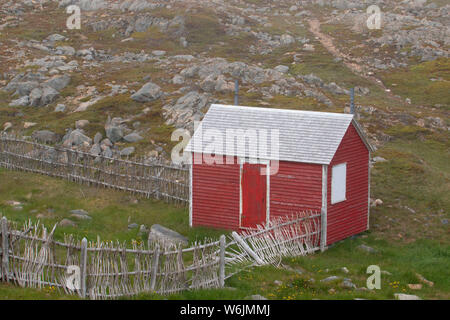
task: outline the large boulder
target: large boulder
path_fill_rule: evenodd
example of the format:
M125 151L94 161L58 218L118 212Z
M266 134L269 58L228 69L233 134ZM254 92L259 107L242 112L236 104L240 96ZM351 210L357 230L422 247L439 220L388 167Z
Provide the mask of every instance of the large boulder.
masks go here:
M71 78L70 76L65 74L66 75L56 76L44 82L45 85L59 91L65 88L70 82Z
M135 101L140 102L150 102L156 100L160 98L163 92L159 86L151 82L148 82L139 90L134 94L130 97Z
M183 245L187 245L188 243L188 239L177 232L162 226L158 224L154 224L156 225L152 225L149 235L149 240L158 242L162 243L179 245L179 244Z
M123 139L127 142L128 142L132 143L137 142L143 139L144 138L139 135L140 134L134 133L133 133L126 135Z
M45 143L49 142L51 143L55 143L59 141L59 136L55 133L51 131L47 130L40 130L38 131L34 131L32 134L32 138L38 141L38 142Z
M109 139L110 141L114 143L120 141L123 137L124 135L123 130L120 124L121 120L120 118L113 118L112 121L109 117L108 119L105 128L106 135Z
M67 147L78 146L83 145L81 144L89 145L92 143L92 139L86 136L81 130L77 129L72 131L71 131L69 135L67 136L66 134L66 139L64 140L63 145Z

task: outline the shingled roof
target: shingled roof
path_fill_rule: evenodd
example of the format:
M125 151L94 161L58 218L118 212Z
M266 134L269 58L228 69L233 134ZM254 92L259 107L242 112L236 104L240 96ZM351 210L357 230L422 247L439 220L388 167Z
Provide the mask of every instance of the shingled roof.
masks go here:
M350 124L353 123L361 138L369 150L374 151L359 125L351 114L305 111L281 109L212 104L202 122L195 132L185 151L200 153L210 153L213 149L215 154L246 157L256 154L258 158L264 159L321 164L330 164ZM267 155L256 146L248 144L243 148L227 148L225 134L230 129L239 129L244 130L255 129L258 138L263 137L263 128L268 133L267 144ZM279 155L272 155L270 133L279 131ZM205 133L210 129L215 130L208 133L220 132L223 139L211 139ZM239 145L235 142L235 146Z

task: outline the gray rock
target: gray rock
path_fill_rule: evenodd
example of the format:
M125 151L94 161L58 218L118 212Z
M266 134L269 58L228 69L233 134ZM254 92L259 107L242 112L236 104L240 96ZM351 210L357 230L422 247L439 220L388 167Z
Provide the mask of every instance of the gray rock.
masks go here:
M126 148L125 148L120 151L120 155L123 156L128 156L132 154L133 152L134 154L135 148L133 147L128 147Z
M134 133L130 133L132 134L129 134L122 138L127 142L128 142L132 143L137 142L143 139L144 138L139 135L140 134Z
M158 224L154 224L151 228L149 236L149 240L161 242L166 243L178 244L187 245L188 243L188 239L177 232L162 226Z
M107 147L103 150L102 155L108 158L112 158L113 154L111 148L106 146Z
M341 284L341 286L345 288L356 289L356 285L352 283L353 282L349 279L345 279Z
M32 134L32 138L38 141L38 142L45 143L49 142L51 143L55 143L59 141L59 138L57 134L51 131L47 130L41 130L39 131L34 131Z
M55 49L57 50L57 54L65 55L69 55L72 56L76 54L76 50L72 47L70 46L59 46Z
M55 42L59 41L63 41L67 38L59 34L53 34L49 36L45 39L48 41Z
M67 107L63 104L58 104L55 109L54 112L64 112L66 108Z
M162 94L161 88L157 85L151 82L149 82L146 84L134 94L130 97L135 101L140 102L150 102L156 100L160 98Z
M287 66L281 65L279 65L273 69L281 73L287 73L289 71L289 67Z
M329 277L328 277L324 279L320 280L320 282L324 282L325 283L333 281L340 279L340 277L336 276L331 276Z
M394 295L395 299L400 300L422 300L421 298L416 295L412 295L400 293L395 293Z
M268 300L267 298L261 295L257 294L255 295L251 295L250 297L246 297L246 299L255 300Z
M44 87L42 93L42 94L40 102L40 106L45 106L55 101L59 96L59 92L54 89L50 87Z
M28 106L30 104L30 100L29 96L24 96L19 98L15 100L14 100L9 103L9 106Z
M79 146L83 144L85 144L89 145L92 143L92 139L86 136L81 130L77 129L70 132L65 141L63 142L64 146L68 147L75 146Z
M128 229L135 229L139 227L140 226L136 223L132 223L128 225Z
M99 144L101 141L103 137L101 133L99 132L97 132L94 137L94 144Z
M40 106L41 102L42 94L43 96L43 91L39 88L34 88L31 92L29 97L30 105L31 106L35 107Z
M152 54L159 57L161 56L164 56L166 53L166 51L160 50L154 50L153 49Z
M39 87L39 82L35 81L26 81L24 82L20 82L16 84L16 90L15 94L19 95L19 97L25 96L30 94L32 91L34 89L38 87Z
M92 217L88 216L90 215L76 214L71 214L70 217L80 220L92 220Z
M76 210L71 210L70 212L71 214L84 215L86 216L90 214L86 211L82 209L74 209Z
M76 227L77 225L76 223L68 219L64 219L60 221L58 225L61 227Z
M77 120L75 123L75 127L78 129L82 129L89 124L89 120Z
M105 126L106 136L114 143L120 141L123 137L123 130L120 124L121 119L119 118L113 118L112 121L109 117L108 120Z
M280 39L280 43L283 45L289 45L295 42L295 38L288 34L283 34Z
M94 144L90 150L89 152L94 155L96 156L100 155L102 151L100 145L98 144Z
M384 158L379 156L377 156L373 158L373 160L375 163L380 162L384 162L388 161Z
M358 246L358 248L369 253L375 253L379 252L375 249L364 244L362 244Z
M56 76L44 82L45 85L59 91L63 89L70 83L71 79L72 78L68 75L64 74L65 75L57 76Z

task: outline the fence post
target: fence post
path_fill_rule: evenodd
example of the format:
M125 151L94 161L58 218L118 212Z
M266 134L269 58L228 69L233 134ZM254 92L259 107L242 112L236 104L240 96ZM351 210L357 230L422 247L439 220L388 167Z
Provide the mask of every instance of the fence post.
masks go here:
M7 217L2 217L1 221L2 241L2 263L1 261L2 269L2 280L6 279L7 282L9 282L9 249L8 228L8 222L6 218Z
M225 235L221 235L220 238L220 257L219 276L219 283L220 287L224 287L225 285L225 255L226 239Z
M86 297L86 290L87 270L87 239L83 238L81 242L81 261L80 259L81 264L80 269L80 282L81 297L84 298Z
M152 264L151 276L150 283L150 289L155 292L156 280L158 270L159 262L159 253L160 255L159 245L157 244L155 248Z

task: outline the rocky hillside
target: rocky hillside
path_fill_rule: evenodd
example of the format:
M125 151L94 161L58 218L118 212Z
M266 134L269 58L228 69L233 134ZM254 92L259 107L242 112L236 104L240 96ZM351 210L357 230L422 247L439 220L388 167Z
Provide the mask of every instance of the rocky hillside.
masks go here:
M379 148L394 138L398 128L435 133L448 142L448 116L450 100L450 67L449 56L450 34L450 5L444 0L363 0L311 0L307 1L229 0L150 1L144 0L0 0L0 130L32 137L37 140L85 150L95 154L167 158L173 143L169 138L174 128L186 128L192 131L192 120L201 119L211 102L233 103L234 80L240 82L240 104L294 109L348 112L350 87L355 87L358 115L374 144ZM76 4L81 10L81 28L71 30L65 25L70 15L65 8ZM382 16L380 29L369 29L367 8L374 4L380 8Z

